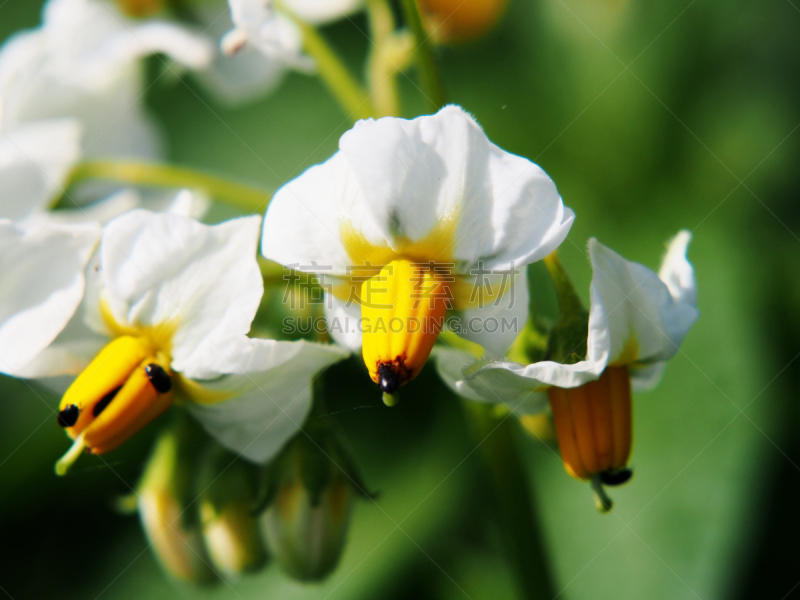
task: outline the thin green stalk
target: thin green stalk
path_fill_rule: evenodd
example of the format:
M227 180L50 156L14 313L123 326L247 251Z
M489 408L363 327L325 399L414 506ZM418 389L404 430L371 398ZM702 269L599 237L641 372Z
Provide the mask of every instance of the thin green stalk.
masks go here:
M366 5L370 25L372 46L368 66L368 77L371 96L377 112L379 116L398 116L400 112L399 92L396 79L397 71L396 61L393 56L393 34L395 27L394 16L386 0L367 0Z
M418 69L423 91L427 100L433 111L437 110L445 104L445 96L443 86L436 65L428 35L423 26L417 0L402 0L402 5L407 25L413 34L415 41L414 55L416 64Z
M89 161L77 164L70 172L65 191L81 182L92 179L109 180L135 185L174 188L191 188L202 192L214 199L247 212L263 212L272 198L272 194L187 168L167 165L120 161ZM63 195L54 202L53 207L63 203Z
M497 512L507 557L517 577L524 598L528 600L551 599L556 596L545 547L539 526L535 518L535 506L530 492L528 478L520 461L514 442L514 419L508 415L496 416L497 406L466 400L462 400L464 411L475 437L480 443L493 480Z
M316 28L296 17L295 22L301 31L303 38L303 44L305 52L314 59L318 75L352 121L376 116L368 93L357 81Z

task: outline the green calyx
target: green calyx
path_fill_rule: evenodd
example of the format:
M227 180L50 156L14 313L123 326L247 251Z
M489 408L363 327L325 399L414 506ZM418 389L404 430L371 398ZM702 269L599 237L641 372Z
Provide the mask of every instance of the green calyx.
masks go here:
M559 306L559 317L550 333L546 354L548 359L564 364L572 364L585 360L587 353L587 347L589 320L589 314L583 306L566 271L559 259L557 253L553 252L543 260L555 287Z

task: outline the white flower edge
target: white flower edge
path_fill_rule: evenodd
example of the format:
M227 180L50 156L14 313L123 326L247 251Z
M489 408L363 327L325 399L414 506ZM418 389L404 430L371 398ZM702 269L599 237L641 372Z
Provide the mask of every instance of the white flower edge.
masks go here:
M274 64L276 68L274 76L276 83L279 77L279 72L287 68L310 72L314 69L314 61L303 53L302 35L296 23L289 17L274 8L269 0L228 0L230 11L230 18L234 27L220 39L220 49L225 56L232 57L249 47L260 52L262 60Z
M84 268L99 238L100 231L92 225L67 225L52 223L16 225L7 220L0 220L0 270L3 280L0 290L0 372L17 377L57 336L65 327L83 298L85 285Z
M547 394L533 389L521 389L515 380L509 379L485 377L466 381L464 375L483 363L466 351L450 347L446 345L436 345L432 354L436 364L437 372L445 384L458 395L473 401L504 404L517 415L528 415L541 413L547 409Z
M455 260L457 272L464 273L478 265L486 269L511 270L545 257L564 240L574 219L574 212L564 206L553 182L538 165L494 146L474 119L458 106L449 105L432 115L409 120L391 117L360 121L340 138L339 151L322 164L314 166L278 190L266 212L262 245L263 256L285 265L298 265L298 270L314 271L314 264L329 267L328 275L346 275L353 260L343 239L344 226L375 247L396 250L450 224L448 250L453 255L439 257L439 261Z
M588 244L593 270L593 278L590 291L591 301L586 360L570 365L547 361L524 365L506 360L477 365L458 380L458 387L517 389L520 396L529 392L541 392L552 386L567 388L577 387L598 378L608 365L628 365L633 383L637 389L647 389L657 384L665 362L677 352L681 342L699 315L696 305L696 286L693 269L686 256L691 234L683 229L670 243L658 275L642 265L627 260L592 238Z
M201 34L180 25L160 20L135 21L124 16L112 5L98 0L50 0L44 8L41 32L46 39L47 60L43 66L50 76L97 91L111 85L117 78L120 70L149 54L162 53L178 63L192 69L202 69L212 62L214 51L212 43Z
M283 4L292 14L309 23L314 24L325 24L348 16L362 9L365 3L364 0L327 0L323 1L315 0L283 0Z
M337 346L300 341L292 342L252 339L250 343L252 354L262 357L253 363L260 365L258 369L244 375L224 376L217 381L200 382L208 392L235 396L217 403L188 402L185 406L210 434L226 447L253 462L263 464L270 460L301 427L312 405L313 380L317 373L348 356L349 352Z

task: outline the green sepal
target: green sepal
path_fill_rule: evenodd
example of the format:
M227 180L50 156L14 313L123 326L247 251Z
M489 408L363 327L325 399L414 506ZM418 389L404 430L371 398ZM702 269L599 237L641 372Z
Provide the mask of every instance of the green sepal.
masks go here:
M559 317L550 333L546 358L564 364L572 364L585 360L587 353L587 346L589 322L589 314L583 306L567 273L559 259L557 253L554 252L543 260L555 287L559 306Z

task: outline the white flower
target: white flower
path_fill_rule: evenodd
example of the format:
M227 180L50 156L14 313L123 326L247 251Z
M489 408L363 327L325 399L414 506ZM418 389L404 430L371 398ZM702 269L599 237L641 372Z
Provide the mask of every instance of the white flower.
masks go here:
M45 6L40 28L17 33L0 48L0 96L3 106L0 126L0 187L5 191L12 187L12 200L2 197L2 205L17 205L20 197L28 197L25 207L39 199L40 204L47 201L61 185L68 168L79 158L98 157L152 157L160 154L160 144L155 126L145 113L142 103L143 74L140 59L148 54L162 52L172 60L192 69L202 68L210 63L214 50L210 41L180 26L160 21L138 23L121 15L113 5L99 0L50 0ZM0 216L20 211L0 209ZM34 171L38 167L40 173L23 174L21 170Z
M286 68L309 72L315 67L313 61L303 53L302 34L292 18L298 18L311 24L322 24L342 18L362 8L364 0L285 0L279 3L269 0L228 0L233 28L220 40L223 53L229 56L240 54L250 57L254 49L261 54L262 62L268 65L272 84L276 86ZM268 75L266 71L261 74L265 81ZM247 58L249 63L254 64L253 59Z
M264 291L256 256L260 217L244 217L210 227L178 214L134 210L113 220L104 228L98 256L89 262L86 290L81 303L67 324L61 317L61 333L14 374L32 378L81 373L63 397L58 420L77 441L61 464L67 467L84 445L97 454L115 448L170 405L174 395L222 444L253 461L266 462L297 429L311 406L310 380L316 372L348 355L343 349L300 341L286 342L246 337ZM56 313L49 306L30 307L29 319L49 326ZM37 264L39 278L44 281L53 276L50 263ZM11 340L4 352L12 353L21 340Z
M591 299L586 359L571 365L546 360L524 366L509 360L493 361L466 370L466 377L457 374L468 363L464 355L452 355L439 364L445 379L460 393L478 399L506 402L513 406L522 403L523 412L532 412L534 406L543 407L542 397L535 394L550 387L575 388L597 379L607 367L627 366L634 386L639 389L649 388L658 381L666 361L676 354L683 339L699 315L696 305L696 286L693 269L685 256L691 234L684 229L672 240L658 274L640 264L628 261L594 239L589 240L589 251L593 269L593 276L590 293Z
M553 182L539 166L494 146L476 122L461 108L449 105L434 115L409 120L394 118L360 121L340 139L339 151L323 164L312 167L277 192L266 214L262 250L265 257L299 270L318 273L334 279L328 295L333 304L328 314L357 316L359 302L362 316L375 328L376 319L442 318L446 308L472 312L470 316L528 310L526 285L514 286L523 295L512 306L508 292L515 273L553 251L565 238L575 216L564 206ZM373 380L385 387L378 372L389 362L401 370L400 384L415 376L424 363L440 330L423 332L424 339L408 336L390 349L385 344L387 337L374 330L364 333L363 354ZM497 333L488 330L465 335L480 340L501 355L514 336L504 336L503 344L491 344ZM331 334L350 347L358 347L359 334L344 335L332 328ZM382 313L375 306L390 306L394 312ZM366 299L370 294L383 295L381 302Z

